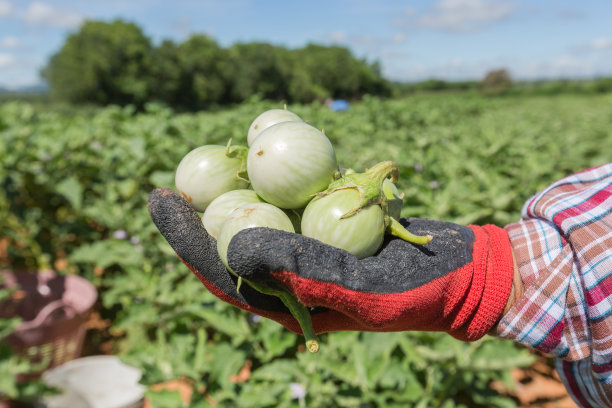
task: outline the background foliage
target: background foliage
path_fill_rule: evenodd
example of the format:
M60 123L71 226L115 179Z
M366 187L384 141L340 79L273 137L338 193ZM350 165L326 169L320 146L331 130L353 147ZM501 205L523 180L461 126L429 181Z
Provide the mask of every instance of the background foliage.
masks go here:
M253 96L275 100L283 99L292 102L308 102L330 98L354 98L364 94L387 95L391 92L388 82L381 77L379 64L355 58L346 47L310 44L300 49L290 49L265 43L238 43L226 49L219 46L216 41L206 35L194 34L181 43L166 40L156 47L135 23L118 20L112 22L90 21L83 24L78 31L69 36L63 46L49 61L42 73L55 97L72 103L113 104L133 104L140 107L147 101L162 102L176 109L195 110L216 105L243 101Z
M248 125L260 112L280 105L251 99L245 103L216 112L178 113L157 104L145 104L139 113L133 107L81 108L44 108L18 102L0 104L0 218L1 236L0 267L54 268L63 273L76 273L94 282L101 296L95 310L107 324L89 334L89 350L113 353L143 370L145 385L180 379L194 389L191 406L312 407L441 407L516 406L513 400L489 387L492 380L502 380L510 386L509 368L529 365L534 359L528 352L507 342L489 338L467 345L440 333L335 333L322 336L319 355L305 353L301 339L275 323L244 312L216 300L178 260L153 225L146 210L147 194L157 185L173 187L174 170L182 157L191 149L204 144L225 144L230 137L245 145ZM406 195L403 216L427 217L460 223L493 223L501 226L519 219L521 206L531 195L562 176L610 161L612 133L612 95L582 96L488 98L474 94L420 95L392 100L368 97L337 114L318 102L288 107L317 127L324 128L335 147L340 164L359 170L381 160L396 160L402 172L398 186ZM181 406L176 392L149 392L157 407ZM199 37L178 46L168 43L154 51L172 54L192 41L210 41ZM216 86L205 81L192 91L211 96ZM269 59L274 60L277 49L271 46ZM244 77L251 87L264 86Z

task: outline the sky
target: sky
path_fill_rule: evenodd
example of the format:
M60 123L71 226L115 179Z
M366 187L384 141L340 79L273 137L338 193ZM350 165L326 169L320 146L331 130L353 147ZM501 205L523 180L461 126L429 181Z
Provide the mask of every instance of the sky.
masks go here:
M612 75L612 2L608 0L542 0L538 1L516 0L320 0L298 1L244 0L108 0L96 1L58 0L0 0L0 87L12 89L41 84L39 73L50 57L60 49L67 36L78 31L80 25L87 20L110 21L120 19L136 23L155 45L165 39L181 41L194 33L208 34L224 48L239 42L262 41L290 48L299 48L309 43L346 46L357 57L381 64L383 74L387 79L412 82L433 78L448 80L478 80L491 70L506 68L514 79L587 78Z

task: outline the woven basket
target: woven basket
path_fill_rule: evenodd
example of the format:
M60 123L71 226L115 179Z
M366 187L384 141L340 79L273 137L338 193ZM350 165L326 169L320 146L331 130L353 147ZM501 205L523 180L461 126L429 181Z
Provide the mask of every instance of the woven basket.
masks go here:
M42 369L26 378L36 378L46 369L57 366L80 356L84 340L88 316L97 298L97 291L91 283L76 275L63 276L49 270L37 272L0 270L0 286L17 289L10 300L0 304L0 317L22 317L22 322L13 333L4 340L18 353L28 358L32 363L41 365Z

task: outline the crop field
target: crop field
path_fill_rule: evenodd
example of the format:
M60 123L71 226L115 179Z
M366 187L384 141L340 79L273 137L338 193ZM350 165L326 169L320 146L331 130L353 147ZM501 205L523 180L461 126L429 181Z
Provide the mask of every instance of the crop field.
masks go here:
M254 100L214 112L176 113L160 105L150 104L140 113L129 107L63 109L10 101L0 105L0 268L50 269L82 275L96 286L99 294L84 349L85 354L114 354L143 371L142 384L179 383L192 392L189 406L256 407L514 407L520 404L514 394L511 369L531 366L537 357L522 347L489 336L475 343L461 343L442 333L371 333L341 332L322 335L319 354L305 352L302 339L275 323L224 304L207 291L174 254L152 223L146 208L147 194L157 186L174 187L174 171L184 154L203 144L246 144L247 128L259 113L282 104ZM488 97L470 93L414 95L399 99L364 98L345 111L333 112L320 103L287 107L331 138L340 165L360 171L382 160L393 160L400 166L399 190L405 193L402 216L430 218L464 224L496 224L500 227L518 220L523 203L533 194L562 177L612 160L612 94ZM157 408L182 406L178 392L151 387L147 394ZM28 368L3 351L0 355L0 372L15 374ZM9 382L8 377L0 381L15 396L39 391ZM6 333L9 323L0 320L0 336Z

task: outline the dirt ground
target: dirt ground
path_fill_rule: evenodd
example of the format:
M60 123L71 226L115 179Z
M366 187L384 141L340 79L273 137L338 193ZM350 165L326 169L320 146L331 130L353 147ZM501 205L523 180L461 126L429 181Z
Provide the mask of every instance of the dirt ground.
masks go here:
M515 390L507 390L503 384L499 383L492 384L493 387L499 391L516 399L520 408L579 408L569 396L554 367L551 360L541 356L532 366L526 369L514 369L511 373L515 383Z

